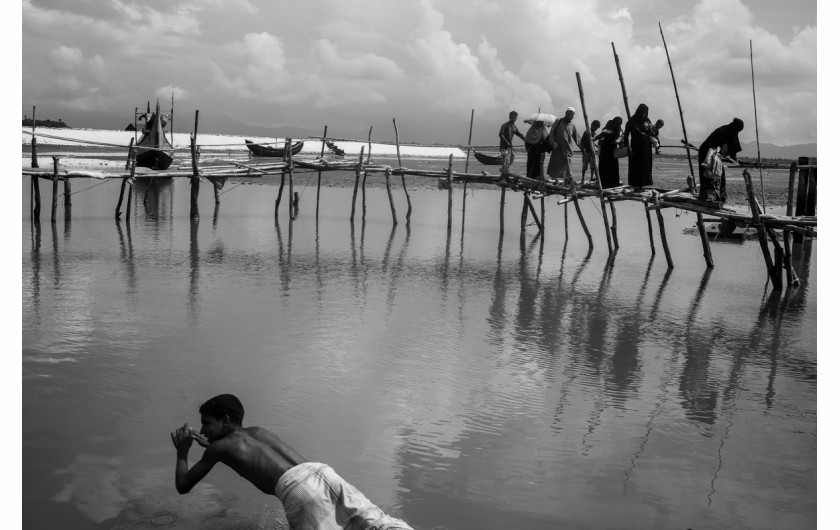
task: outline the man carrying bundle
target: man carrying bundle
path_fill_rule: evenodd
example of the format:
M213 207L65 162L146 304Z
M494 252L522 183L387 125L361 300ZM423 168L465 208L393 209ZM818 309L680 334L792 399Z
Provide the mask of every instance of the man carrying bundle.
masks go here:
M264 493L277 496L281 501L291 528L295 530L413 530L405 522L387 515L350 484L345 481L328 465L306 461L299 453L282 441L276 434L259 427L243 427L244 408L238 398L230 394L223 394L210 399L199 408L202 428L198 434L186 424L170 434L177 452L176 471L176 490L182 494L188 493L218 461L230 467ZM200 460L189 469L187 458L193 439L206 449Z

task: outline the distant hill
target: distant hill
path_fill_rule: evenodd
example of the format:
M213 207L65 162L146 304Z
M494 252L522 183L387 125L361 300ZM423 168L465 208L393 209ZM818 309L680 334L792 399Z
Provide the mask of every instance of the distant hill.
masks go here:
M55 121L50 119L42 120L36 119L34 125L37 127L65 128L71 128L61 119ZM27 117L22 120L22 126L27 127L33 127L32 119Z

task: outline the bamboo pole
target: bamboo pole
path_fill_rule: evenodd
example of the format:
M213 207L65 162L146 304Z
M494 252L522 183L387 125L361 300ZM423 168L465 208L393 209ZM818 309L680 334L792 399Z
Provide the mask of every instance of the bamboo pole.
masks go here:
M290 220L294 220L296 217L294 208L295 206L294 180L293 176L294 172L294 164L292 156L292 138L288 137L286 140L286 151L285 155L288 168L289 184L289 216Z
M453 154L449 155L447 174L448 173L447 179L448 183L448 215L447 230L450 231L451 230L452 220L453 196L453 181L452 176L453 166Z
M130 177L128 180L128 194L126 204L126 226L128 226L129 219L130 217L132 200L134 187L134 179L133 181L134 174L135 164L133 160Z
M35 135L35 116L36 106L33 106L32 127L31 153L31 168L39 168L37 157L37 148L36 150L37 141Z
M671 256L669 247L666 236L665 228L664 219L661 212L661 209L657 204L656 211L662 243L668 267L670 269L674 268L673 262Z
M537 226L539 231L542 232L543 230L543 226L541 223L536 211L530 198L526 193L525 196L525 203L530 211L531 214L534 221Z
M614 43L610 42L613 50L615 63L617 68L618 75L622 92L623 101L627 118L627 122L628 126L631 118L631 115L623 76L620 65L620 61L616 51ZM650 242L652 255L655 255L655 246L652 228L652 222L650 217L650 213L646 208L645 212L647 220L649 231Z
M785 229L783 233L784 241L784 265L787 272L786 277L788 286L799 286L799 280L792 265L791 252L791 230ZM788 196L786 208L786 213L788 217L792 216L793 210L793 205L794 185L797 169L797 163L791 161L788 190Z
M502 187L500 197L500 235L504 233L504 211L505 201L506 187Z
M601 207L604 226L608 247L608 251L611 256L614 252L612 242L609 224L600 176L598 171L597 164L593 164L593 168L595 173L599 199ZM579 93L586 131L590 130L588 115L586 110L584 92L582 86L581 78L579 72L576 72L576 78L579 90ZM590 151L594 157L595 149L591 134L588 134ZM613 216L615 214L613 209Z
M355 169L355 181L352 198L351 211L351 221L354 221L355 216L356 202L359 183L362 171L363 162L364 158L365 147L362 145L360 152L359 161Z
M316 204L316 219L318 218L319 214L320 201L321 181L322 170L320 168L318 171L317 187ZM324 132L322 138L322 143L320 155L320 158L323 159L325 149L325 145L327 133L327 127L325 124L324 128Z
M587 226L581 210L579 204L577 193L573 191L572 194L574 206L586 236L588 240L589 250L593 249L594 247L591 234Z
M52 189L52 197L51 218L51 222L54 223L56 222L57 205L58 193L58 156L52 156L53 162Z
M691 159L691 149L688 141L683 111L681 105L674 73L663 31L660 22L659 27L663 42L675 92L682 129L683 135L683 144L685 148L691 177L692 189L697 189L695 176ZM704 258L708 268L713 268L714 265L707 233L704 222L703 215L698 212L696 214L698 230L700 235Z
M119 220L121 213L121 208L124 197L125 188L128 177L124 177L122 180L119 197L117 205L115 209L115 220Z
M198 200L200 185L200 180L198 166L197 133L198 127L199 109L195 110L194 129L193 133L190 137L191 163L192 167L192 176L190 180L190 219L196 219L199 217L198 204Z
M473 130L474 116L474 109L471 109L470 130L469 128L468 143L466 157L465 168L464 172L468 173L470 159L471 139ZM462 233L464 228L465 222L466 201L467 193L467 182L464 180L463 187L462 210Z
M402 183L403 187L406 197L407 202L407 206L406 223L410 222L410 218L412 211L412 207L409 194L406 186L404 174L401 174ZM396 141L396 146L398 161L400 168L403 168L400 155L400 151L399 134L396 120L397 119L393 118L393 122L395 131Z
M391 188L391 171L390 167L385 170L386 188L392 215L393 224L396 225L398 224Z
M752 40L750 40L750 58L751 68L752 90L754 106L754 114L756 134L757 160L759 172L761 189L762 203L762 209L766 210L765 196L763 182L763 173L761 167L761 163L760 146L758 130L757 108L754 75Z
M771 257L767 241L767 236L764 224L761 224L758 204L755 198L751 178L749 171L745 168L743 175L749 205L752 212L753 219L753 223L756 227L758 234L759 243L764 257L768 276L770 277L774 290L780 290L782 287L781 277L774 265L772 255Z
M521 230L523 233L526 229L527 224L528 204L527 193L523 191L523 203L520 220L521 220Z

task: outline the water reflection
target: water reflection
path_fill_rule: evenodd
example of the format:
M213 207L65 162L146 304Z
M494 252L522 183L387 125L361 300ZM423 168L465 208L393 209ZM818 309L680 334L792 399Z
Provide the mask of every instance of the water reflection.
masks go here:
M120 258L125 267L126 273L126 283L128 288L128 292L132 301L137 293L137 277L134 256L134 250L131 232L131 222L126 222L125 227L125 236L123 229L122 224L118 218L115 222L118 233L120 249Z
M709 373L713 348L719 335L706 329L702 329L696 326L696 318L713 269L707 268L700 282L697 292L689 306L689 311L687 320L685 342L685 360L682 372L679 377L679 389L682 406L688 419L711 426L715 423L718 392Z
M189 220L190 225L189 248L189 277L188 300L188 306L189 322L191 326L196 326L199 322L199 290L200 262L198 238L199 218L194 218Z
M31 238L32 238L30 255L32 276L31 284L33 316L35 321L34 325L40 325L41 285L41 222L36 218L31 225Z

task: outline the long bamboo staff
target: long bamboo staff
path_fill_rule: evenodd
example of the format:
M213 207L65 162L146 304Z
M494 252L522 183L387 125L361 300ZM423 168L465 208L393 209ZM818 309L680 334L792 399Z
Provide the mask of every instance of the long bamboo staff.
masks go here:
M405 181L405 177L404 173L401 173L401 177L402 183L406 197L407 202L407 206L406 223L410 222L410 218L412 211L412 207L409 195L407 189ZM400 154L399 134L396 120L397 119L393 118L393 122L395 130L396 144L398 162L401 170L402 166Z
M320 168L318 171L317 189L316 196L316 220L319 215L320 200L321 182L322 171ZM320 157L323 160L324 153L325 149L325 145L327 133L327 125L325 125L323 134L322 139L322 144L321 148Z
M754 114L756 134L757 159L757 163L759 171L762 200L762 209L766 212L766 207L763 180L763 175L761 165L760 145L759 140L757 114L756 96L755 89L754 72L753 61L752 42L750 39L750 57L751 67L752 89L754 105Z
M683 138L692 182L692 187L696 190L696 183L695 176L691 159L691 150L689 146L682 108L673 69L663 31L660 22L659 27L663 42L675 92L683 134ZM698 230L701 238L704 257L708 268L714 267L714 263L702 213L696 213Z
M465 169L464 172L468 173L470 159L471 139L473 130L474 116L474 109L471 109L470 129L469 130L468 143L466 157ZM466 201L467 193L467 183L468 182L464 181L463 188L462 211L462 233L463 233L465 222Z
M612 238L610 232L609 222L601 183L597 165L596 163L593 167L595 171L596 179L601 207L609 254L612 255L614 251L613 250ZM582 86L581 78L579 72L576 72L576 78L579 90L579 93L586 131L590 130L589 122L585 104L584 93ZM590 152L594 155L595 152L594 143L590 134L588 134Z
M610 42L614 53L614 58L620 83L624 105L627 117L627 123L625 127L625 137L627 134L627 127L629 127L631 117L629 105L624 81L620 65L620 61L616 51L614 43ZM645 212L649 230L651 251L655 255L655 247L652 230L652 223L649 210L646 207Z

